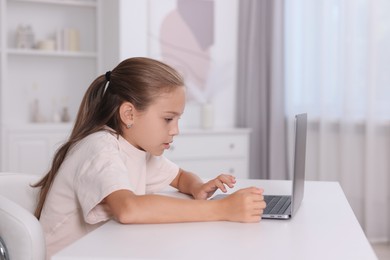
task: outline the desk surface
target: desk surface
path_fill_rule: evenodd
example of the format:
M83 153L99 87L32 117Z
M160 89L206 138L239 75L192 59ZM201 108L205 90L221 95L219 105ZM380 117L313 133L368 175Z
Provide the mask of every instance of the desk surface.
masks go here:
M200 223L156 224L128 225L121 225L114 221L110 221L63 250L53 257L52 260L89 259L235 259L371 259L377 259L356 218L339 184L335 182L305 182L305 194L300 208L292 220L262 220L258 223L206 222ZM286 181L252 180L238 180L236 188L256 185L265 188L265 194L282 193L289 194L292 182ZM172 192L168 194L176 197L177 193Z

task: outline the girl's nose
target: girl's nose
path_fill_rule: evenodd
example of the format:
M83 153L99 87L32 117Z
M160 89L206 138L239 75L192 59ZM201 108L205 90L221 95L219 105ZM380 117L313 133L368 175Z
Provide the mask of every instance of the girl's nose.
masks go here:
M179 134L179 127L177 122L170 130L169 133L171 136L174 136Z

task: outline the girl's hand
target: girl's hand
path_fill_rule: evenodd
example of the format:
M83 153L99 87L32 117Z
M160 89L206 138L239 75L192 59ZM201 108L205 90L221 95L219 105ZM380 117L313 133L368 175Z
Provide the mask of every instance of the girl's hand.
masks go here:
M226 185L230 188L233 188L236 181L235 176L224 174L222 174L217 177L195 188L192 194L195 199L202 199L204 200L210 198L215 192L218 189L225 193L227 192Z
M263 193L263 189L258 188L254 187L249 188L241 189L226 197L222 199L217 201L221 203L222 215L224 216L223 220L239 222L259 222L266 206L264 199Z

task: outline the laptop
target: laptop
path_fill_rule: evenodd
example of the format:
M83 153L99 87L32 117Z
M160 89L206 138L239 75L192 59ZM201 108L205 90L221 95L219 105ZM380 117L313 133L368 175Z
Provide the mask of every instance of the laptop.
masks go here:
M295 124L294 152L293 170L292 191L292 195L264 195L264 200L266 201L267 205L262 216L263 219L290 219L295 215L302 201L304 193L305 170L306 148L307 122L307 113L295 115ZM211 199L218 199L229 194L220 194Z

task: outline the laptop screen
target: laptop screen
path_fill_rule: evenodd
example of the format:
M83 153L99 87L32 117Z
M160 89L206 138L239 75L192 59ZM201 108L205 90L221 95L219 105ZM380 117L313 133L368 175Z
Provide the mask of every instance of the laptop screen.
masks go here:
M292 216L295 214L299 207L303 198L304 192L305 169L306 149L307 120L307 113L301 114L296 115L295 122L295 132L294 163L293 167L294 167L293 187L292 196L292 208L291 212Z

